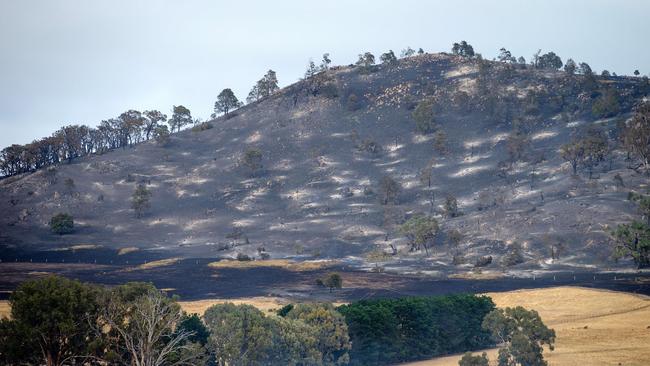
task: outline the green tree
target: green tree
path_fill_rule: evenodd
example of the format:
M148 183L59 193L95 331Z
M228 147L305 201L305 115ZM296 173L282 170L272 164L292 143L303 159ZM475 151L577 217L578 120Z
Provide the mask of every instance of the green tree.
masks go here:
M639 204L639 210L640 212L646 220L647 224L650 225L650 196L646 195L638 194L630 192L628 199Z
M464 40L459 43L454 43L452 46L452 53L463 57L474 57L475 53L473 47L465 41Z
M459 361L459 366L489 366L489 360L486 353L484 352L479 356L475 356L470 352L466 352L463 356Z
M167 116L161 112L156 110L150 110L142 113L145 119L145 124L144 128L145 132L146 140L149 140L150 136L157 128L162 126L158 123L167 121Z
M174 130L179 131L184 126L192 124L193 121L190 110L180 104L179 106L173 106L173 112L172 117L168 121L170 129L172 133Z
M50 276L42 279L25 281L10 296L11 320L3 320L0 324L0 340L7 340L0 344L0 360L7 364L25 364L33 360L35 364L44 364L48 366L68 365L88 359L90 352L88 339L92 339L93 330L91 326L96 320L98 306L97 295L99 290L79 282L55 276Z
M153 132L153 137L157 144L161 146L165 146L169 143L170 139L170 133L168 127L165 125L160 125L155 128Z
M444 209L445 216L451 218L456 217L461 215L461 213L458 207L458 203L456 198L452 195L447 195L444 205L443 209Z
M388 66L394 65L398 62L397 58L392 50L387 51L389 52L383 53L380 57L380 61L385 65L390 65Z
M224 113L226 117L231 110L239 108L242 104L237 98L234 93L230 88L227 88L222 90L218 96L216 101L214 107L215 114Z
M537 312L519 306L514 308L496 309L485 316L482 327L490 332L494 338L500 345L498 356L499 366L513 366L517 365L534 366L543 366L547 365L543 358L543 346L548 345L550 350L554 350L555 336L555 331L545 326Z
M570 58L569 58L564 66L564 71L569 75L574 75L576 71L577 67L577 66L574 60Z
M613 88L607 88L602 94L594 103L592 107L592 115L597 118L605 118L612 117L618 114L621 108L620 103L620 97L617 91Z
M201 346L205 346L208 340L210 334L208 329L200 318L198 314L193 314L189 315L184 313L180 319L178 323L177 332L183 331L191 335L188 337L188 341L200 344Z
M552 69L556 70L562 67L563 63L560 57L553 52L549 52L542 55L537 59L536 67L546 69Z
M429 248L432 246L437 234L439 230L439 225L437 220L434 217L418 215L411 218L401 225L399 231L409 239L412 251L419 250L424 247L427 256L429 253Z
M343 284L343 280L339 273L331 273L327 275L323 281L324 285L329 288L329 292L332 292L334 288L335 289L341 289Z
M299 320L305 324L314 328L316 337L316 345L321 355L322 365L346 365L349 361L349 355L348 353L351 348L347 325L343 316L338 312L334 308L331 304L297 304L287 313L286 318L289 319Z
M412 113L412 116L416 123L416 129L419 133L426 134L434 132L436 128L436 125L434 115L434 105L433 101L427 99L420 102Z
M250 148L245 151L243 155L242 162L243 165L250 169L251 173L254 174L262 168L262 163L263 155L261 150L254 148Z
M59 235L68 234L74 232L74 221L72 216L68 214L64 213L60 213L53 216L52 217L49 222L49 225L52 232Z
M614 230L613 235L615 241L614 254L614 258L632 257L638 268L645 268L650 266L650 225L635 221L630 224L621 224Z
M142 217L145 212L150 206L150 201L151 193L144 184L138 184L132 196L131 202L131 206L135 213L138 218Z

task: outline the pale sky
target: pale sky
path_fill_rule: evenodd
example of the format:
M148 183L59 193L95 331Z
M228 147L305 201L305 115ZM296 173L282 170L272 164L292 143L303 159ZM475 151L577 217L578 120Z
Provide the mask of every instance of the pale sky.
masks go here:
M446 1L386 0L362 1L346 0L314 1L237 1L39 0L0 0L0 149L14 143L25 143L50 134L65 124L86 124L93 126L128 109L159 109L169 115L172 105L184 104L197 117L208 118L217 95L224 88L232 88L240 99L245 99L251 86L270 68L276 71L281 85L288 85L302 76L310 57L317 61L327 51L335 65L353 63L360 52L371 51L377 56L391 48L396 54L407 46L429 52L449 51L452 43L465 39L487 58L494 58L502 46L528 60L537 49L556 52L564 61L568 58L589 63L595 71L608 70L623 75L638 69L645 75L650 74L650 49L647 38L650 33L650 0L504 0Z

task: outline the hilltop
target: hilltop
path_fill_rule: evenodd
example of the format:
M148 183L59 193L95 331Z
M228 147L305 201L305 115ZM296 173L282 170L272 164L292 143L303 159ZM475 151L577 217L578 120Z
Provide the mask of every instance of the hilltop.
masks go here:
M41 251L86 245L117 250L126 248L153 249L171 257L235 258L238 254L256 258L339 259L353 265L402 272L430 271L452 272L470 269L478 262L488 270L573 270L632 266L629 261L614 262L609 232L618 224L640 218L636 204L627 200L629 191L645 193L647 178L640 170L630 169L631 161L617 142L621 123L628 119L647 92L647 78L571 75L563 71L443 54L425 54L404 58L387 65L333 67L223 116L174 134L165 146L151 140L120 149L75 159L71 162L0 180L0 241L5 247ZM587 169L580 165L576 175L560 153L560 147L586 131L593 126L609 141L605 156ZM417 214L432 215L441 226L430 247L414 248L398 226ZM48 220L59 211L74 215L76 232L61 236L50 233ZM131 197L137 184L144 184L151 193L150 208L138 219L131 208Z

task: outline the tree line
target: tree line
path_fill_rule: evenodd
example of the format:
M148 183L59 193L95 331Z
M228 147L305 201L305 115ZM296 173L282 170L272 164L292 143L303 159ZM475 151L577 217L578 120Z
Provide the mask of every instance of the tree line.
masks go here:
M543 365L542 344L553 344L555 336L553 330L546 328L536 312L523 309L496 309L489 296L457 295L357 301L337 308L328 303L290 304L267 314L252 306L224 303L211 306L201 315L184 313L175 297L169 297L149 283L134 282L109 288L53 276L23 282L10 296L11 318L0 319L0 365L37 365L58 366L75 364L152 366L179 365L382 365L433 357L450 353L470 351L499 344L499 358L510 360L512 365L534 360L530 365Z

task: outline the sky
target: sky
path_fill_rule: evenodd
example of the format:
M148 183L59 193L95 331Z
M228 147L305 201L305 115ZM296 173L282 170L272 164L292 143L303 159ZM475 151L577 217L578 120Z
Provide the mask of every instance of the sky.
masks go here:
M112 118L129 109L158 109L170 115L173 105L186 105L195 117L206 119L211 115L218 92L230 87L242 101L254 83L269 69L276 70L281 87L295 82L303 75L310 58L318 63L323 53L329 53L334 65L354 63L359 53L370 51L377 56L391 48L397 54L408 46L428 52L449 52L452 43L465 39L486 58L494 58L502 47L529 60L538 49L555 52L562 58L588 62L595 71L607 70L630 75L636 68L644 75L650 74L650 49L646 40L650 32L650 0L437 0L374 0L284 1L114 0L0 0L0 149L16 142L22 144L51 134L61 126L71 124L97 125L102 120Z

